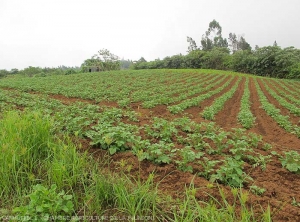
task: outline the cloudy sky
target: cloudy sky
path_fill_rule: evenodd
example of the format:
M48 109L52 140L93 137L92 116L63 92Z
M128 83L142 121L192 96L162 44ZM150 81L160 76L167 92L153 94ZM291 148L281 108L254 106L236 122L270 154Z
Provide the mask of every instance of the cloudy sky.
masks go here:
M85 59L89 58L100 49L106 48L122 58L136 60L142 56L147 60L152 60L180 53L186 54L188 45L185 37L190 36L200 45L201 36L207 30L209 22L215 19L219 22L223 29L223 36L228 37L229 32L233 32L239 35L243 35L253 48L256 45L263 46L272 45L275 40L281 47L294 46L300 49L300 0L254 0L250 1L240 0L122 0L0 0L0 69L8 69L15 68L22 69L29 66L56 67L60 65L73 66L80 66Z

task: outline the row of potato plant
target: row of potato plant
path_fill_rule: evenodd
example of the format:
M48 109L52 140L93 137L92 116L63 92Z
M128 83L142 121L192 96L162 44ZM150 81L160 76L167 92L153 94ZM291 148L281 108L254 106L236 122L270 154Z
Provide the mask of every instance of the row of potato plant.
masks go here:
M202 116L206 119L210 120L214 120L215 115L220 111L223 109L225 102L231 98L232 98L238 87L242 79L243 78L239 77L234 86L228 91L220 96L221 97L216 98L211 106L205 107L205 108L202 113Z
M241 105L240 110L238 114L238 120L244 128L248 129L252 128L255 122L255 118L251 111L250 107L251 107L250 97L249 82L249 78L246 78L245 84L244 91L241 101Z
M258 83L256 79L255 82L256 87L259 97L259 99L262 105L262 107L266 112L266 113L274 119L278 124L280 126L288 132L295 134L300 138L300 127L297 126L292 124L289 119L289 116L286 116L282 115L280 109L277 109L273 104L269 102L266 96L265 96Z
M290 113L297 115L295 116L300 116L300 108L293 104L289 102L285 99L279 95L271 88L270 88L266 82L267 81L264 81L264 85L269 94L278 101L280 105L284 107L290 111Z
M217 75L213 76L210 75L209 78L204 78L202 79L198 82L192 83L194 84L190 87L185 85L181 88L178 90L170 90L167 88L165 88L165 93L161 94L158 94L150 97L142 103L143 107L146 108L152 108L157 105L162 104L168 105L168 104L172 103L179 102L197 94L201 93L205 89L202 87L206 86L206 87L217 82L215 81L221 77Z
M290 90L290 88L286 86L284 85L286 84L280 84L280 88L279 86L274 84L274 81L268 81L268 83L272 85L275 89L276 88L280 96L284 97L285 98L298 106L300 106L300 98L295 98L298 97L300 93L298 93L294 91ZM276 83L279 84L279 82ZM281 89L282 87L283 89L283 90Z
M89 105L81 103L75 103L68 106L64 105L59 102L40 95L34 95L10 91L0 93L1 97L1 101L12 101L17 103L17 105L27 106L33 109L45 107L46 113L54 116L56 129L67 131L76 135L80 135L91 138L91 145L106 149L112 154L120 151L131 150L141 160L147 159L157 164L163 164L170 163L174 164L181 170L195 173L212 181L220 182L232 186L241 186L251 177L243 170L245 161L255 167L259 166L264 170L267 164L271 159L270 154L263 155L255 151L258 147L267 151L268 147L262 144L262 138L254 134L245 134L243 130L237 129L232 132L226 132L216 126L213 122L197 124L186 117L180 118L170 121L160 118L154 118L152 123L140 127L122 122L125 118L129 118L133 121L138 121L138 115L132 111L126 111L116 108L100 108L94 105ZM143 138L141 132L142 130L147 134Z
M176 105L174 105L168 106L168 110L172 113L174 114L179 113L183 111L188 108L192 107L193 106L197 106L202 102L207 99L220 92L224 89L230 85L234 78L235 77L231 77L227 82L226 77L225 77L214 83L209 85L202 89L203 92L208 91L208 92L195 97L193 97L189 99L187 99ZM213 88L223 82L222 86L213 90L210 90ZM224 81L225 79L225 83Z

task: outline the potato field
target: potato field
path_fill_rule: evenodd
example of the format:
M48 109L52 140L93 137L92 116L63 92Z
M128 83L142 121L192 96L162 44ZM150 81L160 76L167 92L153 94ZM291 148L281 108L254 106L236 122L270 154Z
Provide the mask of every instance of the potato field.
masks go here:
M226 199L230 205L236 202L234 192L241 189L245 196L242 201L258 215L261 210L266 211L270 210L271 218L275 221L300 221L300 81L282 80L216 70L193 70L160 70L118 71L38 77L27 77L17 76L0 79L0 113L10 110L42 110L43 115L53 118L55 132L66 132L81 143L80 152L88 151L97 159L109 155L111 162L104 167L116 173L122 172L145 181L152 172L159 191L176 199L184 198L185 189L190 186L194 187L196 201L208 202L212 196L217 200Z

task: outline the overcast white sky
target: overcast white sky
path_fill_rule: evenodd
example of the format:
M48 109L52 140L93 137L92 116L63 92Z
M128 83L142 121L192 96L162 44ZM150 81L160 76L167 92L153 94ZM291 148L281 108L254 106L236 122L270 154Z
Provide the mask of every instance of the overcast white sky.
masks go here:
M147 60L152 60L181 53L186 54L188 45L186 39L187 35L191 37L200 45L201 36L207 30L209 22L215 19L219 22L223 29L223 37L228 37L229 32L233 32L239 35L243 35L253 48L256 45L263 46L272 45L275 39L281 47L294 46L300 49L300 0L247 0L130 0L0 0L0 69L8 69L15 68L22 69L29 66L54 67L61 65L74 66L80 66L85 59L89 58L100 49L106 48L122 58L136 60L142 56Z

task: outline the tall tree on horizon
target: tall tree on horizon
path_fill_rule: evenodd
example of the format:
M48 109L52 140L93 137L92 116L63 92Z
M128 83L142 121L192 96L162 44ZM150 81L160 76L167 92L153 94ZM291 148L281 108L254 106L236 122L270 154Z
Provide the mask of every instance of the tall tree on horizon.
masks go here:
M187 41L189 44L188 48L188 52L190 52L198 49L196 43L192 38L187 36Z
M209 27L208 29L202 37L201 43L202 47L203 50L207 51L211 50L215 47L222 48L227 48L228 46L228 44L227 39L222 37L222 28L219 23L215 20L213 20L213 21L209 23Z

